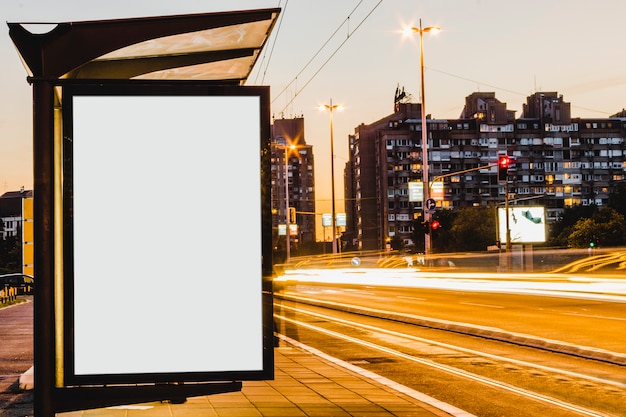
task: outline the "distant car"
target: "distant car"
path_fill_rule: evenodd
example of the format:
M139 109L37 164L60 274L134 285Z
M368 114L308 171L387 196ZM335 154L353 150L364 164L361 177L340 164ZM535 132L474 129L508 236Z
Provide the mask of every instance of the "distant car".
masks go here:
M26 274L17 273L8 274L0 275L0 288L10 287L14 287L18 289L19 294L31 294L34 287L34 277Z

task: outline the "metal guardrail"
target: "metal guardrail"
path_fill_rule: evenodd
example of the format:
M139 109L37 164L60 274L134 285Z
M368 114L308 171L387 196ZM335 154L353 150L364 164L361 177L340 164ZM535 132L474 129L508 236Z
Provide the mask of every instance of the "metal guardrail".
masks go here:
M15 301L20 294L30 294L33 290L35 281L34 277L26 274L18 273L12 273L10 274L6 274L0 275L0 304L6 304Z

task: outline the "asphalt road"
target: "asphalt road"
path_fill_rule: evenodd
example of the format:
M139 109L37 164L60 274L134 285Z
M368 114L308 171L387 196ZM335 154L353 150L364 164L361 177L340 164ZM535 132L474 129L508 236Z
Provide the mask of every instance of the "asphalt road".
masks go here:
M493 292L478 292L424 288L401 288L358 285L333 285L301 283L286 289L303 297L313 294L316 299L340 303L345 303L374 308L381 308L393 312L406 312L416 316L500 329L507 332L525 334L618 353L626 355L626 339L624 335L626 328L626 309L624 303L593 299Z
M426 289L347 285L331 285L291 282L278 292L275 309L279 331L289 337L388 378L480 416L515 416L624 415L626 381L622 365L587 359L569 353L581 348L592 357L611 351L616 361L621 362L626 358L626 342L623 337L626 315L623 303L580 298ZM494 332L525 335L543 348L534 349L515 339L514 343L502 343L489 337ZM475 328L475 335L484 334L484 338L458 332L462 327ZM543 350L544 340L555 342L556 351ZM440 327L413 325L430 321L441 323Z

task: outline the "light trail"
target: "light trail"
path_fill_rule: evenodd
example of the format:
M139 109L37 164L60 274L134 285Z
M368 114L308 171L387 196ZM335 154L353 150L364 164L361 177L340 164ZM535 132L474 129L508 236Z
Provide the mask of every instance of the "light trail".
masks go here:
M428 299L423 298L407 296L399 296L396 298L403 299L418 301L425 301Z
M275 282L293 281L311 283L342 284L442 289L481 292L497 292L542 295L621 302L626 302L626 279L616 279L585 277L572 277L566 274L514 274L435 272L416 271L410 268L339 268L335 269L314 269L288 270L281 276L274 279Z
M493 305L474 303L466 302L462 302L459 304L465 305L476 306L480 307L495 308L501 309L505 307L503 306Z

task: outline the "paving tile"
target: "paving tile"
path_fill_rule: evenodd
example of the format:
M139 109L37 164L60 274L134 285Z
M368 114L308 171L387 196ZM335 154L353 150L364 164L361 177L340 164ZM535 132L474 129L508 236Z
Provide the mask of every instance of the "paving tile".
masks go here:
M384 385L302 350L291 347L280 347L275 350L275 379L268 381L243 381L242 391L188 398L184 404L173 404L166 402L158 402L142 404L149 409L140 409L108 408L68 413L59 413L56 417L351 417L431 417L448 415L443 412Z
M350 417L350 414L344 410L338 407L333 406L327 407L305 406L307 407L301 407L306 416L311 417Z
M265 417L307 417L307 415L299 408L293 405L290 407L283 407L279 408L269 407L259 407L258 409L261 414Z
M259 410L253 407L245 408L228 408L216 409L218 417L263 417ZM202 415L197 417L203 417Z

